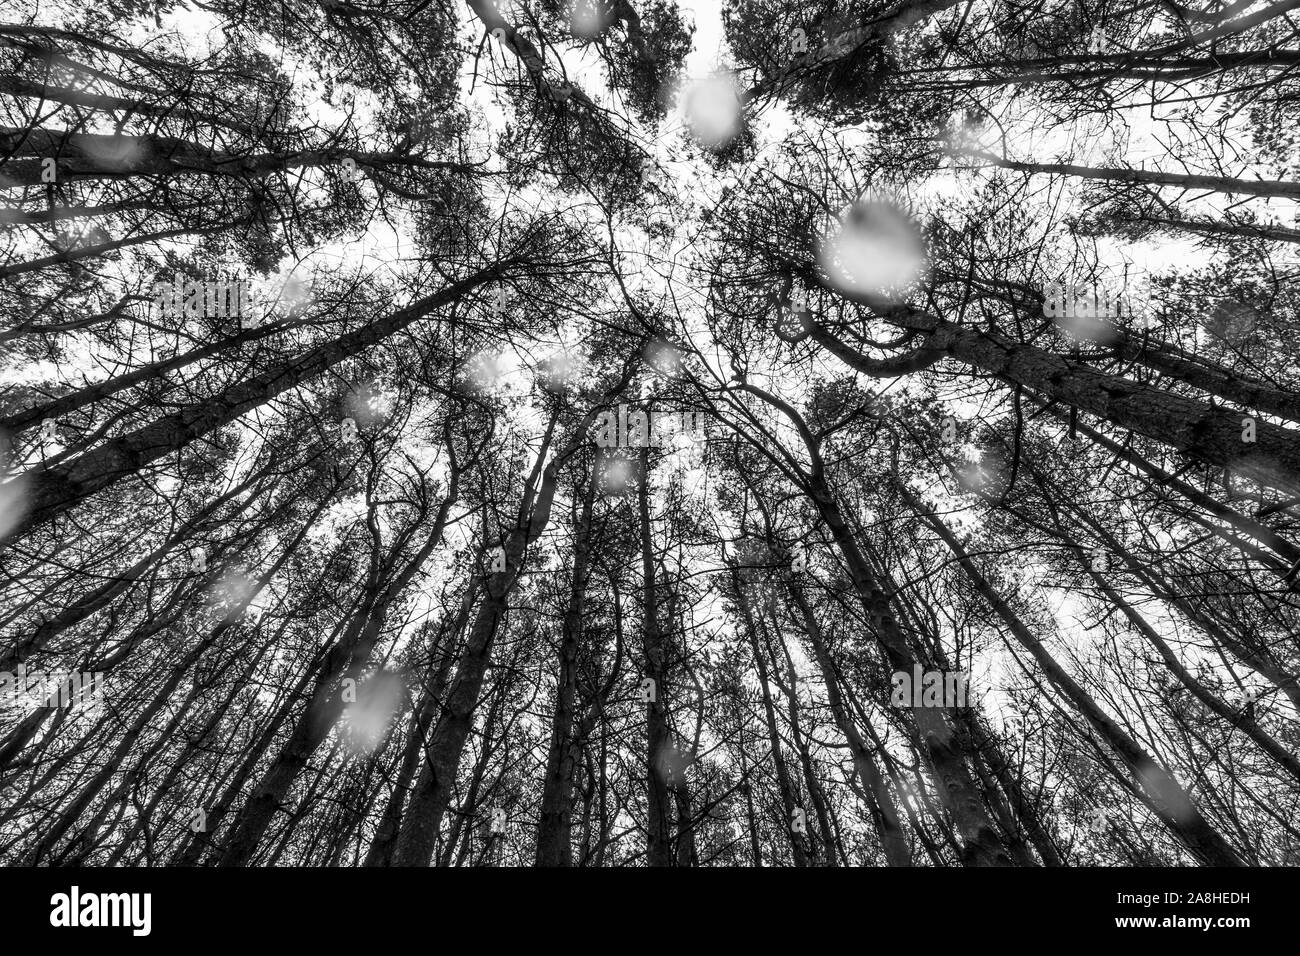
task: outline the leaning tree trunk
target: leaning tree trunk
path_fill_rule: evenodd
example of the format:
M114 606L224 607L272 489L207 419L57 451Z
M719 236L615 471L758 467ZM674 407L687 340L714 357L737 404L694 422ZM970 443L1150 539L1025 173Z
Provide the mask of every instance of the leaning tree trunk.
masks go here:
M916 653L892 614L889 597L879 584L847 522L826 477L818 441L800 415L789 404L762 389L747 384L740 387L781 411L794 424L812 461L811 468L799 476L805 494L829 530L846 565L859 603L890 668L910 674L919 662ZM964 865L1001 866L1011 862L954 739L953 730L939 708L921 706L910 708L920 747L929 760L939 794L961 837L960 856Z
M842 699L839 677L832 661L824 634L800 588L792 585L790 592L803 623L803 630L811 645L825 686L832 717L846 740L888 866L912 866L911 852L893 800L885 781Z
M471 729L494 640L512 594L521 577L527 546L541 535L549 522L561 465L585 443L599 408L593 405L578 423L563 450L554 460L542 467L552 443L556 421L553 415L541 443L537 463L528 480L516 523L504 542L505 570L484 574L484 598L472 628L442 714L431 735L424 765L414 788L394 850L393 863L399 866L428 866L433 858L443 814L448 806L460 758ZM630 367L606 398L621 391L630 375Z
M799 759L808 793L816 814L827 866L837 866L837 854L829 800L813 762L809 741L802 727L801 712L798 696L798 676L792 656L780 632L778 616L773 608L771 630L781 651L785 667L785 678L776 680L786 699L787 718L792 740ZM779 671L780 663L771 647L771 635L765 635L764 644L771 657L772 666Z
M812 337L852 367L876 377L898 375L902 366L923 367L947 355L1048 400L1078 408L1216 466L1227 468L1288 493L1300 492L1300 434L1263 421L1254 421L1254 442L1244 440L1243 414L1100 371L1087 365L1008 338L1000 333L960 325L905 308L886 312L886 319L900 327L926 334L925 345L907 357L879 360L867 357L818 325Z
M739 572L733 565L730 574L736 603L741 615L741 622L754 659L759 681L765 728L776 774L784 813L782 824L791 848L792 856L796 867L806 867L810 865L808 852L805 841L793 827L793 816L798 808L795 790L785 757L770 689L771 680L765 658L759 646L756 623L748 602L749 598L741 583Z
M381 586L380 570L376 568L367 587L368 592L355 616L321 665L309 704L292 734L264 775L234 825L218 864L222 866L246 866L284 799L313 754L327 738L345 709L341 687L344 678L358 679L386 622L388 607L412 581L441 540L454 499L456 482L453 478L451 494L442 501L427 540L392 579ZM388 562L390 571L399 556L394 552Z
M388 337L503 273L505 262L482 270L387 317L318 347L293 360L281 362L266 371L141 428L111 440L65 464L46 469L34 468L17 479L26 483L31 507L12 533L18 535L43 525L78 505L85 498L223 426L290 389Z
M403 807L415 776L421 766L426 740L443 703L451 668L461 637L469 623L477 590L472 582L465 590L456 619L444 641L437 648L441 657L421 695L411 722L411 728L399 772L364 862L364 866L389 866L402 819Z
M1050 680L1119 756L1139 784L1148 804L1166 826L1194 856L1210 866L1241 866L1242 859L1199 812L1184 789L1114 721L1102 711L1089 694L1071 678L983 576L959 541L942 520L920 504L907 489L900 487L900 493L911 509L928 524L945 543L975 588L989 604L1020 643L1031 654Z
M1140 169L1092 167L1070 164L1024 162L1010 160L982 150L958 148L956 152L980 159L999 168L1036 174L1056 174L1092 180L1133 184L1168 185L1193 190L1204 190L1250 196L1295 198L1300 196L1300 182L1263 180L1248 180L1229 177L1181 173L1174 173Z

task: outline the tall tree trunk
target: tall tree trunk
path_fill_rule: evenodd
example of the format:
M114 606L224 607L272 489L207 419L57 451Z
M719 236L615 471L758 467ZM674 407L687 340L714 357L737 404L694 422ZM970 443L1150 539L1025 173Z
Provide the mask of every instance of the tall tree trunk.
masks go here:
M164 359L149 363L131 372L116 376L10 415L0 421L0 426L13 434L33 426L47 418L56 419L93 404L129 388L162 378L166 374L186 367L201 360L237 347L282 332L286 326L282 321L245 330L235 335L221 338L210 344Z
M1241 866L1242 860L1217 831L1206 821L1183 788L1114 721L1102 711L1087 692L1071 678L987 581L945 523L916 500L907 489L899 486L900 493L911 509L928 524L945 543L973 585L1025 649L1030 653L1052 682L1123 761L1140 786L1148 804L1168 828L1192 854L1205 863L1218 866Z
M426 542L390 581L383 583L380 569L375 566L367 589L370 593L320 667L310 702L291 735L250 796L232 831L218 865L246 866L288 792L311 757L328 736L345 709L342 691L343 679L358 681L386 622L389 607L411 581L440 542L456 492L453 478L451 495L443 500ZM404 535L395 546L386 570L391 570L400 557L396 552L405 539Z
M443 711L433 731L420 777L416 782L394 851L394 866L428 866L433 857L442 817L448 804L460 758L473 721L494 638L504 616L510 595L520 579L527 546L541 535L549 522L560 468L589 438L587 433L595 419L598 407L593 406L576 425L562 452L543 468L557 422L553 414L541 443L536 464L527 482L516 523L502 546L506 560L506 570L485 575L484 595ZM630 376L630 367L607 396L620 392Z
M811 645L826 689L828 703L836 725L847 742L888 866L912 866L911 853L893 800L885 781L842 699L839 676L833 664L824 634L800 587L796 585L790 588L790 593L802 619L803 630Z
M0 155L10 158L0 164L0 172L7 180L6 188L41 185L42 158L55 158L58 183L89 180L120 180L139 176L160 177L195 175L256 179L302 167L331 165L351 158L359 168L382 169L387 166L459 168L459 164L395 152L374 153L338 147L271 153L236 153L212 150L177 138L155 134L137 135L87 133L43 128L0 128Z
M568 866L572 865L571 811L574 776L580 752L580 742L572 733L575 718L578 669L577 657L582 637L582 612L589 573L591 524L596 484L595 474L588 475L580 520L576 524L574 561L569 599L562 628L555 705L542 794L535 861L538 866Z
M97 588L36 627L31 634L0 655L0 671L12 670L30 656L45 649L55 637L101 610L134 585L149 569L194 536L195 530L230 501L267 477L276 465L274 456L266 465L250 474L246 480L208 502L179 530L171 535L128 568L115 575ZM252 505L258 495L254 491L234 511L235 517ZM7 746L0 754L0 770L6 765Z
M1243 414L1096 370L1087 365L1010 339L999 333L956 324L925 314L904 309L891 312L885 318L901 327L928 334L922 350L927 363L944 354L1046 398L1091 413L1213 465L1229 467L1264 484L1289 492L1300 491L1300 435L1263 421L1255 423L1255 443L1243 442ZM900 360L871 360L818 325L812 337L852 367L874 376L898 374L891 364Z
M406 800L416 773L421 766L428 735L442 706L450 672L463 633L468 624L478 590L473 581L466 587L457 617L444 641L439 645L440 660L419 697L399 772L365 861L364 866L390 866Z
M804 492L829 530L847 566L858 601L892 670L911 674L919 659L893 616L887 594L879 584L851 531L826 478L818 441L800 415L789 404L759 388L747 384L740 387L781 411L795 426L812 461L811 469L799 476ZM962 838L960 856L964 865L1010 865L1010 859L998 840L997 830L984 807L979 792L955 744L953 731L939 708L921 706L910 708L919 743L929 760L938 791Z
M1122 445L1084 423L1078 421L1075 426L1078 431L1119 458L1128 462L1154 481L1157 486L1172 489L1194 504L1226 522L1247 538L1257 540L1270 548L1287 563L1281 565L1283 576L1293 575L1292 569L1300 564L1300 548L1263 523L1244 515L1168 472L1131 449ZM1206 528L1244 552L1247 548L1242 539L1226 535L1212 523L1206 522Z
M484 284L500 276L507 266L502 263L479 271L391 315L309 351L295 360L278 363L268 370L139 429L113 439L69 462L49 469L36 468L24 473L20 480L27 482L30 499L29 512L11 533L18 535L44 524L79 504L81 500L139 471L142 467L239 418L245 412L268 402L291 387L308 380Z
M804 776L805 784L815 811L825 853L825 861L828 866L837 866L835 840L830 818L832 812L820 775L814 765L808 739L803 730L798 695L798 676L792 656L780 631L778 616L773 608L772 619L772 634L764 639L772 658L773 667L779 669L780 663L770 648L772 635L780 648L785 667L785 679L776 681L786 697L788 722Z
M969 709L962 716L978 757L992 774L1007 797L1015 818L1022 827L1044 865L1055 867L1064 865L1056 846L1044 823L1041 812L1027 799L1019 777L1015 774L997 742L984 726L977 711Z
M643 589L642 646L646 676L654 682L655 698L647 705L645 750L647 809L646 857L649 867L668 867L673 863L670 803L666 771L675 761L670 729L668 724L665 649L659 619L655 558L649 503L650 466L648 449L643 449L640 455L641 474L638 492Z
M1192 190L1205 190L1233 194L1266 197L1300 197L1300 183L1286 181L1252 180L1218 176L1163 172L1140 169L1091 167L1072 164L1038 163L1013 161L982 150L958 148L956 152L979 159L1000 168L1037 174L1058 174L1084 179L1134 184L1169 185Z
M795 830L793 820L796 810L803 810L798 805L797 796L785 757L770 689L771 681L765 656L760 648L755 617L749 605L749 597L742 585L738 570L733 566L730 573L736 604L741 613L741 622L752 653L759 679L760 691L769 746L777 778L783 810L783 825L796 867L810 866L806 837Z

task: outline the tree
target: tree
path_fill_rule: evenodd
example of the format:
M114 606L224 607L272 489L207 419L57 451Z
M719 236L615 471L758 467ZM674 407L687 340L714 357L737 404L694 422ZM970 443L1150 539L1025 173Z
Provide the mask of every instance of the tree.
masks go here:
M973 6L942 0L790 4L749 0L688 12L669 0L210 2L197 9L126 1L107 12L79 2L22 10L0 27L0 344L0 862L37 865L324 866L863 866L1294 865L1300 858L1300 374L1297 370L1295 28L1284 4Z

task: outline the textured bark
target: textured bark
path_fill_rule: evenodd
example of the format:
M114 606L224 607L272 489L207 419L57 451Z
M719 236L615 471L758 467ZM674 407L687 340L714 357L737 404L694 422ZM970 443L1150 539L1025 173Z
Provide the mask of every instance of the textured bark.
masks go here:
M513 54L525 70L539 92L545 90L549 96L550 82L546 76L546 61L541 51L509 21L504 18L494 0L467 0L467 4L483 24L484 29L491 35L501 30L502 46ZM604 117L604 111L571 81L567 81L571 89L569 101L581 106L585 112L607 128L612 135L613 129Z
M1190 356L1170 345L1150 342L1142 335L1120 330L1117 350L1125 359L1139 363L1195 388L1244 407L1288 419L1293 422L1300 422L1300 394L1243 376L1204 358Z
M1256 422L1256 443L1243 443L1243 414L1095 370L1087 365L1013 340L997 332L980 330L904 309L887 313L888 320L902 327L929 334L928 347L943 350L957 360L1051 400L1086 411L1213 465L1224 467L1269 486L1289 492L1300 491L1300 434L1262 421ZM848 364L872 375L873 361L822 328L816 327L812 337Z

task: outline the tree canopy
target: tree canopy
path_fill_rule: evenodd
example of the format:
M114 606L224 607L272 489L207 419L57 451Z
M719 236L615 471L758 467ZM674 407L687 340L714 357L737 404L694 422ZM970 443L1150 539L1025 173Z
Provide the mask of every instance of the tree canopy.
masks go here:
M1300 224L1300 42L1292 3L1075 0L726 0L279 0L16 0L0 29L0 864L40 865L603 866L1300 865Z

